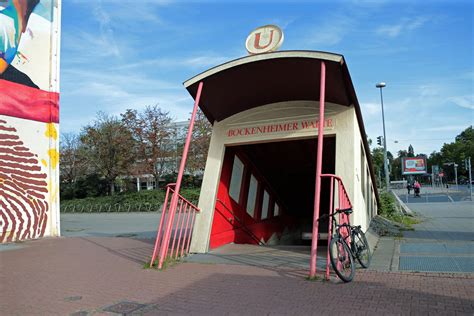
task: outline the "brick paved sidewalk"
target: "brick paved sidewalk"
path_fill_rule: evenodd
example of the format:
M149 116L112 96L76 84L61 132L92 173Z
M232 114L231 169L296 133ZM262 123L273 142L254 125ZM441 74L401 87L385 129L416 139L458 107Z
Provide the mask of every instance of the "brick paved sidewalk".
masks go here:
M46 239L22 243L22 248L0 252L0 315L84 315L117 315L107 311L110 306L123 301L138 303L134 315L195 314L217 315L228 314L250 315L271 314L286 314L297 315L347 313L359 315L372 314L458 314L472 315L474 311L474 276L470 274L393 273L358 270L355 281L348 284L305 280L306 270L237 265L182 263L163 271L143 269L143 263L150 255L152 248L151 242L124 238L91 238Z

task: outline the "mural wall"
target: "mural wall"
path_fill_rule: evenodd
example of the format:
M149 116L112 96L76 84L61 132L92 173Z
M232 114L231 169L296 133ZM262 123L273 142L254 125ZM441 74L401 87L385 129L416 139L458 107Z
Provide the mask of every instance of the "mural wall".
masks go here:
M6 242L59 235L59 156L58 139L59 117L59 50L60 28L60 0L0 0L0 242Z

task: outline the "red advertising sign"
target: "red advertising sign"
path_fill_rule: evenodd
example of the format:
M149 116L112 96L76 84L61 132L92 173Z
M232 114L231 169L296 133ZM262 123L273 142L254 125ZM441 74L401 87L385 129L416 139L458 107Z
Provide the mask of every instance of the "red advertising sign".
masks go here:
M424 174L428 173L427 172L427 170L426 159L423 157L405 157L403 158L402 159L402 175Z

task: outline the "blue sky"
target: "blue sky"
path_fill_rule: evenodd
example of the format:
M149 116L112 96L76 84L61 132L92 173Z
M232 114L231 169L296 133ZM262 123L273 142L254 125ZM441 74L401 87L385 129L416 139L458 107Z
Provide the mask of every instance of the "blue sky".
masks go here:
M468 0L452 1L379 1L373 0L331 1L193 1L66 0L62 2L61 81L61 132L77 132L95 117L96 112L101 111L112 114L118 114L129 108L141 109L148 105L158 104L177 120L186 120L194 102L182 85L183 81L209 68L235 58L246 56L245 40L250 31L261 25L276 24L283 29L285 40L280 50L319 50L343 54L347 62L362 110L368 136L375 142L378 135L382 135L382 123L379 91L374 85L382 80L388 84L383 90L388 151L396 152L412 144L416 153L429 153L440 148L444 142L451 142L457 134L472 124L474 111L473 2Z

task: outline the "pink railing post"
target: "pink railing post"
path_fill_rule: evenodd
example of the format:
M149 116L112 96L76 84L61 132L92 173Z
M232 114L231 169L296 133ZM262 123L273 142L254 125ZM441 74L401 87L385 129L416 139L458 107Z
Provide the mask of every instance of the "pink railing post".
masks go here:
M189 222L190 222L189 220L193 211L193 207L190 205L189 209L187 213L186 219L186 223L184 229L184 234L182 242L180 256L182 257L184 252L185 244L187 239ZM191 232L188 233L191 234Z
M344 198L342 184L343 183L339 182L339 209L343 209L344 207ZM341 213L339 213L338 220L339 218L339 223L343 223L343 214Z
M180 226L179 224L182 212L183 206L183 200L178 200L179 208L178 214L178 218L177 218L174 230L174 234L171 248L169 252L170 252L170 257L173 257L173 253L175 248L176 239L178 232L179 229L180 231Z
M154 260L156 259L156 255L161 243L162 234L161 233L162 228L166 215L167 204L170 190L169 186L167 186L167 188L165 198L163 203L162 210L159 227L158 226L156 241L155 239L155 244L153 253L152 258L150 263L150 267L153 267Z
M326 273L326 279L329 280L329 276L330 254L329 256L330 250L330 244L332 233L332 222L333 218L329 216L328 233L328 241L327 252ZM331 177L330 184L330 200L329 211L329 215L333 215L333 203L334 179L335 178Z
M174 257L177 259L180 253L180 246L183 233L184 229L184 222L185 224L187 210L190 205L187 203L186 203L183 211L181 221L179 224L179 233L177 241L176 250ZM170 256L173 257L173 255Z
M196 211L196 209L194 209L193 212L192 216L193 216L191 223L190 230L190 234L189 232L186 248L186 254L190 253L189 252L190 243L192 234L191 232L193 231L195 219Z
M309 277L313 279L316 275L317 247L318 239L318 225L320 206L321 178L322 163L323 145L324 123L325 92L326 67L323 61L321 63L320 86L319 114L318 137L316 164L316 175L314 207L313 222L310 267L310 272Z
M202 90L203 82L199 82L193 110L188 129L185 145L183 149L183 155L181 160L175 188L173 196L170 204L169 217L166 229L162 246L160 250L160 254L158 268L161 269L164 260L167 253L171 231L178 201L178 198L183 175L189 149L190 143L192 136L192 132Z

